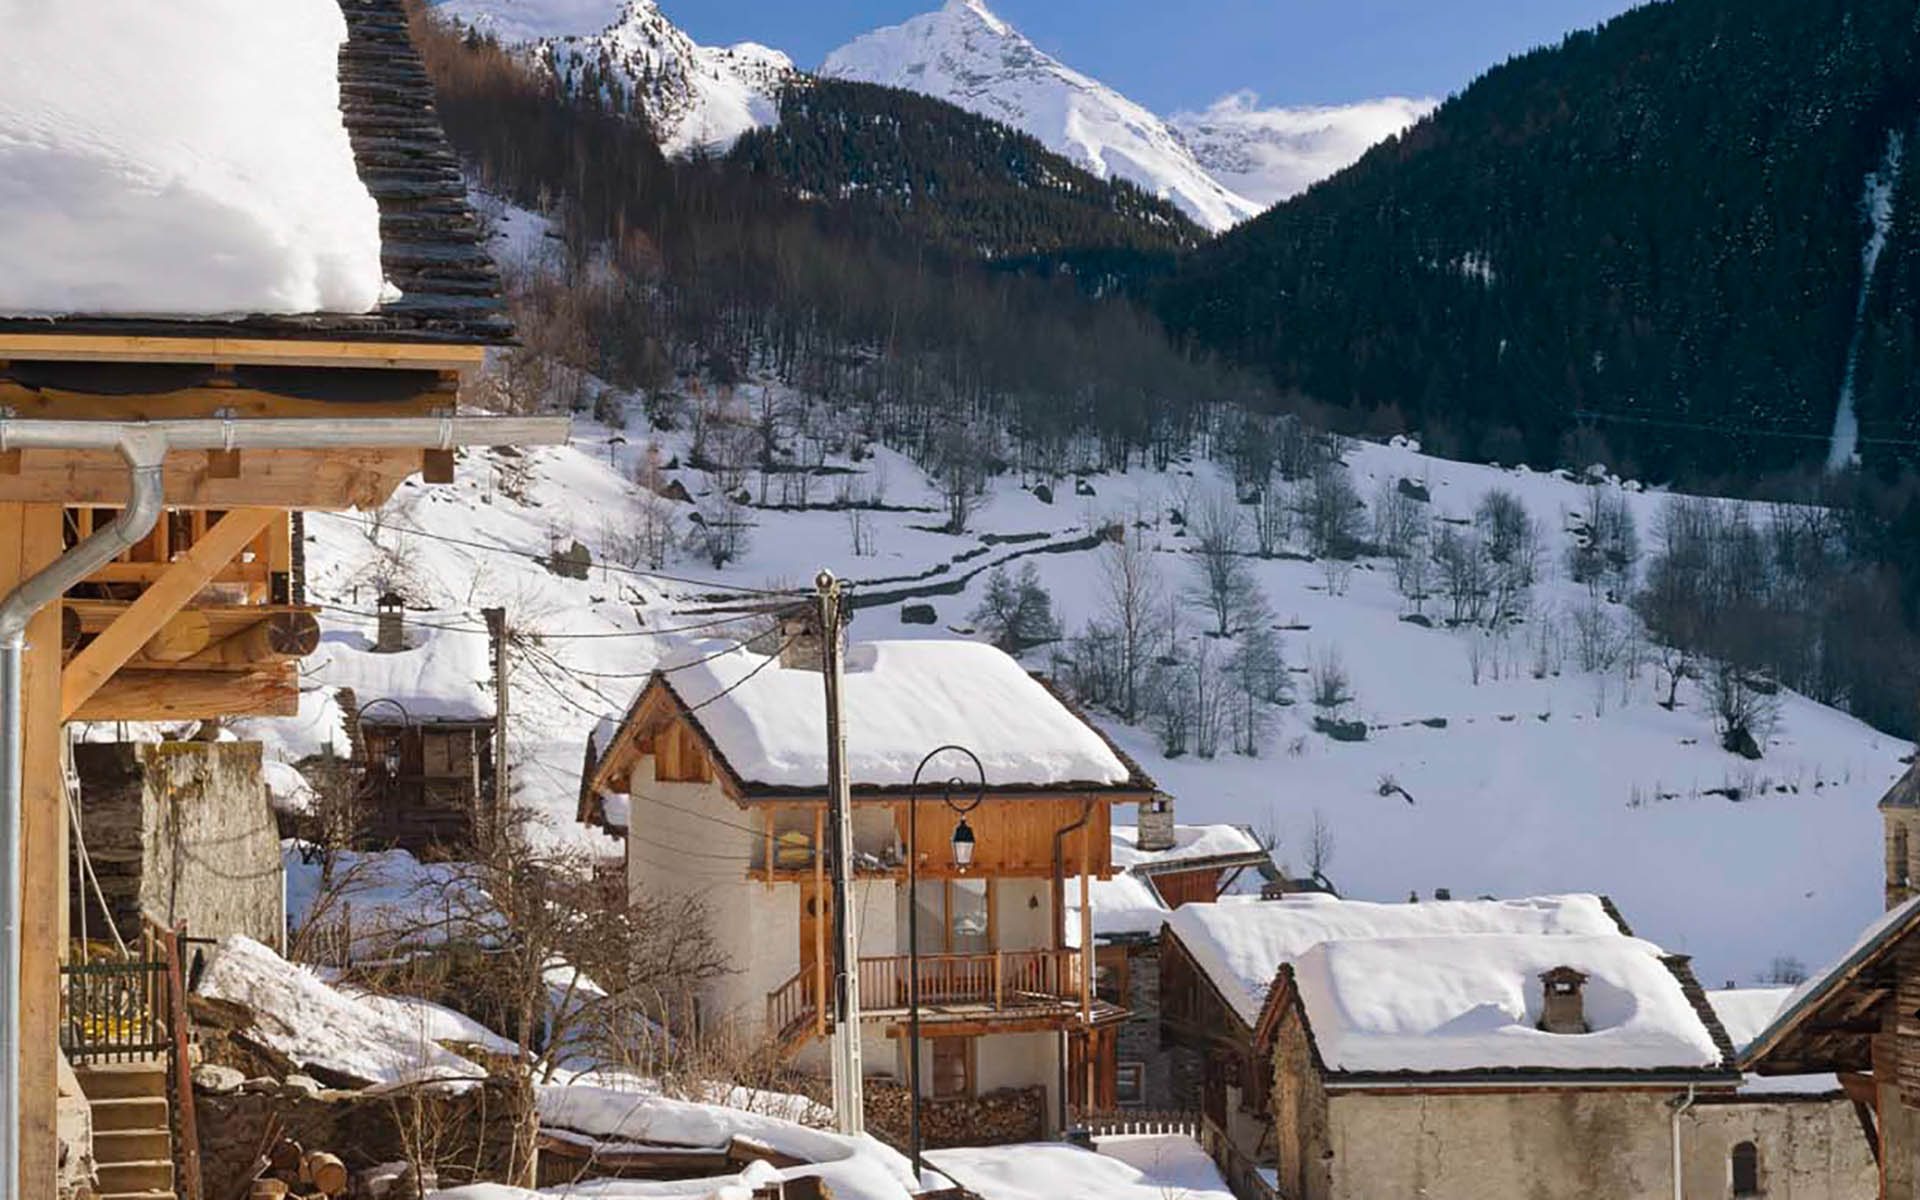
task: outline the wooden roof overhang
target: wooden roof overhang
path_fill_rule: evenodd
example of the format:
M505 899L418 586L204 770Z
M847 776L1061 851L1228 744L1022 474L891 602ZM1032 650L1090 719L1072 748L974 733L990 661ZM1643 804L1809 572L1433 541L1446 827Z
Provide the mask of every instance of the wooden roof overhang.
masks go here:
M1715 1095L1732 1095L1744 1078L1725 1056L1718 1065L1697 1067L1611 1068L1579 1069L1524 1067L1492 1067L1462 1070L1343 1071L1329 1068L1323 1058L1290 963L1281 964L1271 984L1253 1033L1255 1046L1263 1053L1271 1049L1282 1025L1290 1018L1300 1022L1315 1073L1326 1091L1353 1094L1479 1094L1566 1089L1589 1089L1671 1091L1677 1087L1696 1087ZM1726 1054L1725 1035L1716 1022L1709 1029Z
M763 805L802 806L825 805L826 787L777 786L746 779L734 768L701 721L695 707L687 704L665 673L655 672L627 711L606 747L599 749L583 789L583 795L625 791L628 776L648 749L651 738L678 721L689 731L716 768L715 775L731 799L742 806ZM1073 782L1041 785L1021 783L988 786L984 793L989 800L1088 798L1108 804L1135 803L1151 798L1158 788L1128 757L1118 755L1133 775L1125 783ZM874 785L855 782L849 791L856 802L905 802L915 790L909 785Z
M1872 1041L1886 1030L1898 996L1901 962L1920 925L1920 902L1909 901L1902 911L1819 978L1810 982L1737 1056L1742 1069L1760 1075L1791 1075L1870 1072L1873 1068Z

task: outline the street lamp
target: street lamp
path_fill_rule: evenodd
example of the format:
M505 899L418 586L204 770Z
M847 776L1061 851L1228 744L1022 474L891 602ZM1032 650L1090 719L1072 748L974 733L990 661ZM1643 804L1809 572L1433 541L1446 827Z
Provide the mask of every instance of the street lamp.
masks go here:
M964 755L971 761L976 781L972 786L959 776L949 776L944 785L943 802L960 817L950 841L953 865L963 871L972 864L976 845L975 835L965 817L981 804L986 786L983 767L976 754L965 747L948 743L928 753L915 770L909 796L908 866L909 982L909 1062L910 1146L915 1185L919 1186L923 1169L920 1113L921 1097L920 1063L919 974L917 867L918 858L917 815L922 773L935 758L950 751ZM972 799L964 804L956 801L955 794L971 787Z

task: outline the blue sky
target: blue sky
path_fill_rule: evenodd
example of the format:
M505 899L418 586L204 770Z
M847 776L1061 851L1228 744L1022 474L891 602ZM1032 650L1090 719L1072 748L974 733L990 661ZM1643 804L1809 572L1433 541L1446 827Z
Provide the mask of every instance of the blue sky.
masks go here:
M1442 97L1509 55L1555 40L1570 29L1588 27L1635 5L1628 0L988 0L992 8L1050 53L1159 112L1200 106L1223 93L1249 87L1274 104L1339 103L1388 94ZM788 52L802 67L815 67L830 50L862 32L937 7L941 0L659 0L673 21L706 45L756 40Z

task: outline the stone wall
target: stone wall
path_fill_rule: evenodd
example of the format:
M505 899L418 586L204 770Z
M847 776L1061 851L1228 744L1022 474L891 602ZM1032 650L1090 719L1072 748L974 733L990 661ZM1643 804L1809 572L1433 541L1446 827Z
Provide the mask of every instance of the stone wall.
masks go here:
M282 921L282 879L277 825L262 778L259 743L81 743L73 751L81 783L82 828L87 851L116 926L129 941L138 934L142 914L167 925L184 920L191 935L210 937L243 934L269 945L279 945ZM89 936L103 938L100 909L76 862L70 874L74 935L82 929L80 906L83 895Z
M1673 1196L1670 1119L1676 1094L1670 1091L1579 1090L1569 1088L1493 1094L1331 1094L1328 1099L1330 1179L1309 1167L1305 1200L1378 1200L1382 1197L1419 1197L1429 1200L1661 1200Z
M282 1084L267 1078L249 1080L232 1090L197 1087L195 1099L205 1196L235 1196L263 1147L269 1118L278 1116L280 1137L293 1140L309 1151L324 1150L339 1156L351 1173L395 1161L414 1161L415 1153L434 1162L442 1188L477 1182L512 1182L515 1169L526 1164L526 1151L516 1152L515 1135L532 1099L517 1081L499 1076L462 1092L416 1088L381 1094L325 1090L297 1076Z
M1876 1195L1879 1171L1851 1103L1842 1097L1827 1098L1787 1096L1769 1100L1757 1098L1730 1103L1704 1102L1691 1107L1682 1128L1685 1196L1721 1196L1730 1193L1732 1149L1741 1142L1753 1142L1758 1152L1760 1191L1769 1200L1835 1200Z
M1128 993L1123 1002L1130 1014L1117 1035L1116 1064L1140 1063L1144 1066L1145 1094L1142 1107L1158 1110L1199 1111L1203 1099L1204 1057L1194 1050L1164 1041L1161 1030L1159 941L1128 947Z
M1041 1141L1046 1135L1046 1090L1037 1086L990 1091L974 1098L950 1100L924 1100L921 1107L922 1141L927 1148L973 1145L996 1145ZM909 1143L911 1116L907 1089L870 1078L865 1083L867 1131L883 1141L904 1151Z

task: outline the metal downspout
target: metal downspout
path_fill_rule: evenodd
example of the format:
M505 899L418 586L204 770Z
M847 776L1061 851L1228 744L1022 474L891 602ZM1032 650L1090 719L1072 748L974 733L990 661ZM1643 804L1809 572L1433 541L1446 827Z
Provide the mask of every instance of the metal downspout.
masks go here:
M1684 1200L1682 1140L1681 1125L1683 1116L1694 1105L1696 1096L1696 1085L1689 1083L1685 1099L1675 1101L1672 1118L1672 1180L1673 1200Z
M1064 837L1087 826L1091 818L1093 802L1090 798L1084 800L1081 815L1077 820L1058 829L1053 836L1053 871L1052 886L1054 947L1056 951L1065 950L1065 930ZM1060 1135L1065 1137L1069 1130L1069 1034L1062 1030L1058 1050L1058 1094L1057 1103ZM1082 947L1083 955L1091 955L1091 947Z
M27 629L34 616L68 590L146 536L154 526L164 505L163 466L167 445L165 437L145 431L128 431L117 446L131 473L128 503L114 521L20 584L0 602L0 1200L19 1200L20 1129L22 844L21 809L24 791L24 714L22 701Z

